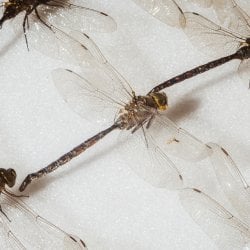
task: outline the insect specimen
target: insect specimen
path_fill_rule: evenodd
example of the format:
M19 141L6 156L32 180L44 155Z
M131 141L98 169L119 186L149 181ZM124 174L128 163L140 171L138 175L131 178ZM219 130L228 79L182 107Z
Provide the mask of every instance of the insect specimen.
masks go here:
M69 234L37 214L23 202L18 199L18 196L8 191L6 187L10 188L15 185L16 177L16 172L12 169L6 169L0 168L0 192L1 190L0 199L0 237L1 249L73 249L87 249L85 243L79 238Z
M0 28L8 20L14 19L13 24L14 28L18 29L22 26L27 48L29 48L28 44L27 31L30 34L29 41L33 46L41 51L47 51L49 48L49 54L59 50L61 45L59 39L52 36L56 29L64 29L84 31L106 31L108 32L116 30L116 24L111 17L104 13L87 7L77 5L73 1L61 0L10 0L1 4L3 8L3 14L0 20ZM47 46L45 50L45 46Z
M246 22L245 29L245 33L242 32L242 35L238 34L233 31L224 29L218 25L196 13L186 12L185 15L186 21L186 25L184 30L191 40L197 47L201 47L205 51L211 51L216 54L223 56L220 58L199 66L184 73L174 77L160 84L151 90L151 92L156 92L180 82L190 78L226 63L233 60L241 60L241 62L238 70L240 74L243 78L250 79L250 29L248 24ZM230 54L224 57L226 54Z
M71 35L79 41L83 40L91 49L93 57L89 62L91 66L84 71L84 78L78 74L68 70L60 69L53 72L53 80L59 92L70 106L74 110L84 118L96 121L106 120L116 114L115 120L112 125L87 140L44 168L35 173L29 174L22 183L19 190L24 191L27 186L34 180L47 175L68 162L92 146L108 134L115 130L129 130L129 133L124 133L128 138L118 144L127 146L126 150L121 150L125 152L131 152L126 160L132 164L132 169L145 180L157 187L166 187L176 189L182 185L182 177L174 165L166 156L160 148L157 142L161 145L174 141L178 138L178 148L186 144L188 152L188 147L198 147L200 142L192 138L185 131L180 129L166 117L166 112L168 101L165 92L159 92L146 95L136 95L126 80L109 64L93 41L87 36L73 31ZM196 151L202 154L206 148L202 144L201 148ZM147 163L140 163L143 158ZM134 154L136 151L136 157L131 158ZM90 105L91 109L85 109Z
M143 1L136 0L141 6L147 10L154 16L167 24L171 24L172 16L176 16L182 22L174 22L174 24L181 26L194 45L203 51L215 55L220 58L194 68L188 71L174 77L158 85L151 90L150 93L160 91L175 84L205 72L233 60L242 60L238 71L243 78L249 81L250 77L250 33L249 16L238 5L234 4L234 10L240 16L241 24L237 32L227 29L225 29L202 16L196 13L190 12L182 12L181 10L174 1L155 1L141 0Z
M211 147L213 153L209 156L214 167L215 172L218 180L221 186L223 191L233 206L241 217L245 221L250 225L250 218L249 214L250 206L250 197L249 186L237 166L233 160L227 152L227 151L218 145L213 143L209 143L208 146Z
M249 226L240 220L227 210L215 200L210 197L201 191L197 189L190 188L186 188L179 192L179 197L183 207L189 214L192 218L208 235L214 242L218 245L219 249L243 249L250 240L250 230Z

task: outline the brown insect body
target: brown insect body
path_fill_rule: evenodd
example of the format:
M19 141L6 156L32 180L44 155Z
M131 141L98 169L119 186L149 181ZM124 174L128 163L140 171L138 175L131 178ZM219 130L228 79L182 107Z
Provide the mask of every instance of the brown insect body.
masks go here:
M250 38L248 42L249 42L249 43L241 47L237 52L238 55L240 60L245 60L250 58Z
M27 16L33 12L38 6L44 4L46 4L51 1L49 0L11 0L3 4L4 8L4 10L2 18L0 20L0 26L2 26L5 21L8 20L9 20L15 17L22 12L25 11Z
M132 100L121 109L119 111L118 116L113 125L90 138L74 148L70 151L59 158L47 166L34 173L28 175L22 183L19 189L21 192L25 190L28 185L34 180L46 175L54 171L59 167L65 164L82 153L95 144L111 132L116 129L124 130L128 130L132 129L132 133L143 127L144 124L148 124L146 126L147 129L149 127L152 120L158 113L160 111L166 110L167 106L167 95L163 92L157 92L155 93L151 93L145 96L136 96L133 92L133 96Z
M131 102L125 105L125 107L120 110L118 116L118 120L117 118L116 123L120 125L119 128L122 129L129 130L133 128L135 129L131 132L133 133L134 132L143 125L151 121L158 112L158 110L165 110L167 106L167 97L165 93L163 92L157 92L159 93L155 93L144 96L135 96Z
M18 15L23 12L25 12L25 13L22 24L24 36L25 36L25 40L27 48L29 51L28 41L27 37L26 30L29 29L29 15L34 14L39 21L48 28L52 30L52 26L45 20L41 17L39 12L38 7L43 5L48 6L62 8L66 6L66 1L61 1L61 0L57 2L53 0L9 0L9 1L2 4L4 8L3 15L0 19L0 28L1 28L4 22L11 19L15 18Z

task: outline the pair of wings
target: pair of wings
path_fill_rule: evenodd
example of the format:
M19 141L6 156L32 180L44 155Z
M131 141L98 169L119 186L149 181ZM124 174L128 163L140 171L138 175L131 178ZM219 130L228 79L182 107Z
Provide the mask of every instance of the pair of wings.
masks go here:
M67 250L70 249L74 250L87 249L86 245L81 239L76 236L71 235L67 233L61 229L37 214L23 202L20 200L18 200L5 193L1 193L0 198L0 202L1 208L3 212L0 213L0 235L1 249L12 250L37 249L63 249Z
M116 30L116 23L113 18L103 12L75 4L73 0L68 1L62 0L51 0L45 5L39 5L37 8L38 13L42 21L39 19L34 11L28 16L28 24L26 28L28 43L28 45L31 49L34 48L44 54L53 58L60 59L75 63L81 62L82 56L84 57L84 51L79 49L76 44L72 41L69 44L67 32L71 30L75 30L83 32L112 32ZM22 25L25 13L22 12L12 20L12 25L15 31L23 35ZM76 58L73 58L71 54L75 50L79 50L80 55Z
M210 6L212 3L216 8L217 12L221 19L225 21L225 17L223 17L222 12L225 12L225 16L230 17L230 21L228 25L228 29L216 24L208 19L196 13L188 12L182 12L180 8L176 7L177 5L174 1L170 0L133 0L154 16L169 25L180 27L182 27L184 31L194 46L206 54L212 55L215 58L223 57L235 53L247 40L250 36L250 18L248 13L244 11L241 7L237 5L235 1L230 0L212 1L205 1L191 0L194 2L199 3L204 6ZM248 81L250 77L250 58L241 62L239 69L240 76ZM181 22L173 21L173 17L178 17L178 21L182 15ZM225 11L225 5L226 7L226 12Z
M191 217L211 239L218 247L220 249L234 250L238 249L239 250L243 249L249 243L250 239L250 227L242 221L236 217L230 212L215 200L201 191L197 189L190 188L186 188L179 192L179 197L182 205Z
M196 189L187 188L180 191L179 196L183 206L193 219L209 236L219 247L221 249L242 249L250 240L250 218L249 214L250 208L250 196L249 187L247 183L236 165L228 153L223 148L218 145L213 143L208 144L212 151L210 159L214 167L214 170L221 187L224 193L242 220L242 221L236 217L216 201L202 192Z
M239 6L239 4L237 0L221 0L217 1L209 0L192 0L192 2L194 2L202 6L203 7L213 7L218 18L221 23L225 26L236 31L239 31L240 34L244 34L249 37L249 30L250 20L249 16L250 12L250 9L248 1L245 1L245 3L241 1L241 6Z
M211 143L207 145L212 148L213 152L210 158L212 163L218 180L221 186L223 191L231 203L233 207L237 210L238 214L250 225L250 213L249 215L250 207L250 191L249 186L239 170L237 166L226 150L215 144Z
M87 36L77 32L70 33L75 40L80 42L87 39L84 43L88 45L89 53L91 60L85 61L86 65L82 68L82 72L78 74L66 69L58 69L52 72L52 77L56 88L70 108L77 113L84 119L90 122L97 122L110 125L114 121L117 114L121 108L131 100L133 91L129 83L112 67L92 40ZM157 114L148 128L139 129L134 133L122 131L119 145L125 146L120 151L135 172L145 180L155 186L160 187L166 187L172 189L180 188L182 185L182 181L180 173L166 155L167 153L178 155L180 151L189 158L195 159L207 157L207 147L184 130L179 128L165 116L167 114Z
M250 21L249 12L250 10L248 2L243 7L243 8L239 6L236 0L190 0L189 2L194 3L203 7L213 7L217 14L219 20L223 23L225 23L228 28L238 32L243 35L249 37L250 33L249 29L250 25ZM134 2L140 6L152 15L161 21L171 26L180 27L185 27L185 13L180 5L174 0L134 0ZM230 19L227 22L226 19Z

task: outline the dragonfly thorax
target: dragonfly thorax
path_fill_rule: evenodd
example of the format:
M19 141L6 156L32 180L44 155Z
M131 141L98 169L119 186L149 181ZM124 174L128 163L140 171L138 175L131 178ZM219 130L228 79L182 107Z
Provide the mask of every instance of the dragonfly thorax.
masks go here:
M4 5L4 11L3 15L0 20L0 26L7 20L11 19L15 17L20 13L24 11L28 12L32 7L30 4L26 3L26 1L22 0L21 1L15 0L10 0L12 1L5 2Z
M16 174L15 170L10 168L11 169L6 169L0 168L0 186L1 192L5 187L5 185L8 185L8 187L13 187L15 184L16 178Z
M243 60L248 59L250 58L250 43L248 44L245 45L245 43L237 52L237 53L239 57L239 59Z
M116 122L120 125L120 129L124 129L128 130L134 128L140 127L148 122L160 111L166 110L167 106L167 97L165 93L163 92L158 92L156 93L150 93L149 95L143 96L137 96L129 103L125 105L125 107L120 110Z
M0 26L7 20L11 19L15 17L20 13L24 11L25 11L28 16L38 5L49 3L48 2L51 0L11 0L9 1L4 3L4 12L2 17L0 20Z

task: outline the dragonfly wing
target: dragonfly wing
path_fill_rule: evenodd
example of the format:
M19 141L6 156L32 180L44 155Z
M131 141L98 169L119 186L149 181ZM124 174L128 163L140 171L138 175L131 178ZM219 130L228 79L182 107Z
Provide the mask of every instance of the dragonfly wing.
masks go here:
M230 156L226 151L226 150L214 143L209 143L209 146L213 149L213 153L210 157L212 163L218 180L225 194L241 217L248 223L250 224L250 213L249 215L250 207L250 196L249 187L241 173L235 163Z
M130 163L129 164L131 168L139 177L143 179L154 187L163 188L174 190L178 189L182 187L183 183L181 175L176 167L157 145L156 145L151 137L148 133L144 134L142 129L138 129L135 133L129 135L126 139L122 144L124 148L122 152L126 152L123 155L125 161Z
M157 138L157 142L161 147L165 153L190 161L199 161L209 156L210 152L209 147L199 140L183 129L179 127L169 119L167 118L166 114L162 114L155 117L149 129L149 132L153 138Z
M192 0L190 1L201 6L202 7L207 8L211 7L213 1L211 0Z
M89 58L90 54L86 47L81 44L73 39L65 32L56 28L56 27L52 26L49 28L39 21L35 15L31 15L29 19L30 26L27 32L28 45L30 49L35 49L45 55L53 58L66 61L71 63L78 64L85 60L90 60ZM13 26L16 31L20 32L21 26L24 16L23 14L19 14L13 21Z
M24 250L26 249L24 246L16 237L7 225L5 221L6 218L3 218L4 215L2 214L0 214L1 219L0 224L0 237L1 249L12 250Z
M240 64L238 70L238 72L241 78L245 81L249 83L250 83L250 59L245 59L247 60L243 60Z
M92 82L73 72L69 70L63 69L57 69L52 72L52 78L57 89L63 98L65 102L67 102L71 109L77 113L83 118L90 121L102 122L108 120L110 122L113 118L119 107L119 105L116 101L112 99L111 94L102 90L98 85L103 84L103 88L105 86L105 82L101 79L103 81L99 82L98 80L95 81L91 78ZM98 68L92 68L90 76L97 77L98 72Z
M237 33L242 35L248 37L250 36L250 18L247 12L250 11L249 8L249 4L245 6L244 7L244 11L235 1L231 0L229 1L227 0L220 1L218 1L214 1L214 8L220 21L227 27L230 29L235 30ZM230 13L230 15L227 14Z
M89 53L90 56L85 57L86 67L82 67L82 73L83 77L67 70L60 69L53 72L53 79L56 86L59 91L64 98L76 112L86 119L91 118L88 120L102 121L109 120L114 117L118 110L116 109L122 107L130 101L132 97L132 89L127 81L110 65L97 46L91 39L90 37L79 32L71 32L70 35L76 41L83 45ZM85 108L87 107L91 107L91 112Z
M109 63L100 50L93 40L87 35L86 34L75 31L71 31L69 34L70 36L81 44L87 47L91 54L95 60L90 61L83 60L84 63L90 67L95 67L99 68L99 71L102 71L101 75L105 75L106 82L105 84L105 88L107 92L110 87L111 87L110 93L112 97L118 100L125 102L129 101L132 97L131 93L134 91L130 85L122 75ZM82 67L83 71L87 67ZM115 88L113 87L116 86Z
M57 227L40 216L33 211L26 205L21 201L19 201L6 194L1 194L1 206L3 210L6 214L10 221L8 221L6 217L2 216L8 226L13 234L17 237L25 248L26 249L86 249L84 245L81 244L64 231Z
M223 0L219 1L213 1L213 7L220 22L227 27L231 27L232 28L236 21L236 16L234 15L235 13L233 10L233 2L230 0ZM230 13L230 15L227 14Z
M77 236L73 235L68 235L71 237L65 237L64 243L65 247L64 249L66 250L68 249L72 250L76 250L87 249L87 247L84 241ZM75 243L73 245L72 243L72 239Z
M178 170L175 166L162 151L157 145L155 145L148 134L145 135L142 129L138 129L134 134L129 131L122 131L121 134L119 146L119 150L122 150L122 156L129 165L132 170L137 176L141 178L148 183L155 187L160 188L166 188L172 190L178 189L182 187L183 183L181 175Z
M183 14L185 14L186 20L186 25L184 30L186 34L190 39L194 46L198 48L203 52L217 57L223 57L231 54L236 52L242 42L246 41L246 38L238 35L231 31L224 29L218 25L209 20L202 16L196 13L191 12L187 12Z
M40 6L39 13L45 13L48 18L49 23L53 24L57 27L64 27L73 30L77 30L83 32L89 31L90 32L111 32L115 31L117 27L116 23L112 17L107 14L97 10L92 9L87 7L76 5L72 2L65 3L65 1L59 0L55 0L55 1L51 1L53 6L53 2L56 4L61 3L65 7L61 8L49 6Z
M152 15L161 21L169 25L176 27L181 27L185 26L185 19L182 11L174 0L134 0L134 2L140 6Z
M228 211L216 201L197 189L186 188L179 192L179 197L183 207L188 212L191 217L207 234L218 246L221 249L242 249L249 240L250 240L249 227L242 222Z

